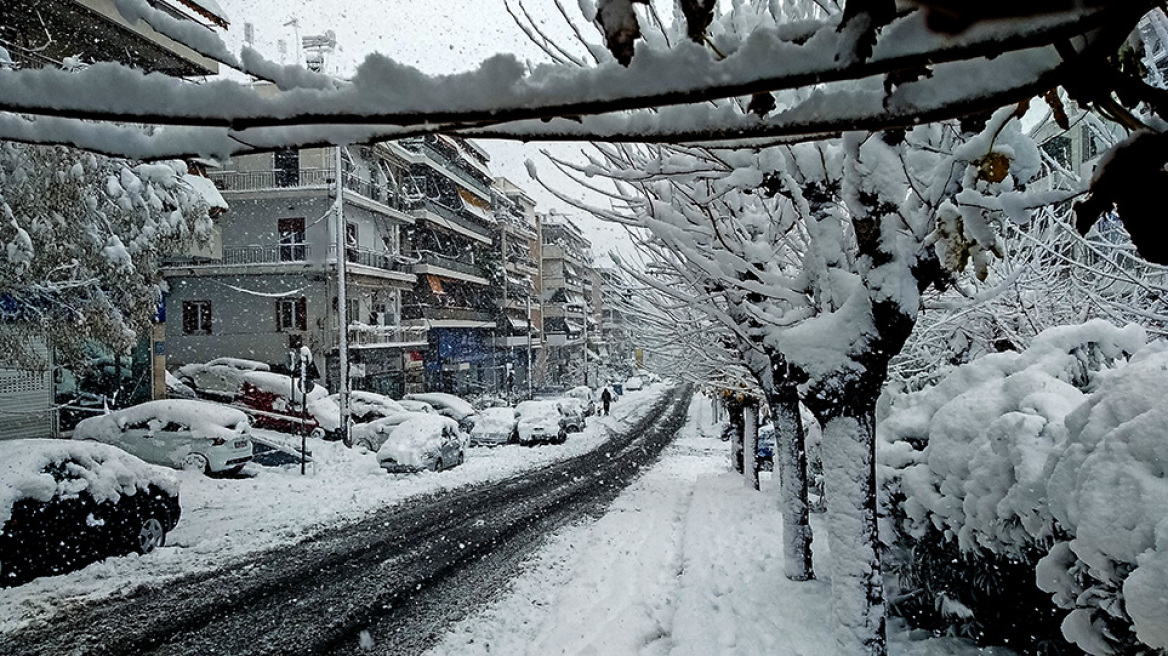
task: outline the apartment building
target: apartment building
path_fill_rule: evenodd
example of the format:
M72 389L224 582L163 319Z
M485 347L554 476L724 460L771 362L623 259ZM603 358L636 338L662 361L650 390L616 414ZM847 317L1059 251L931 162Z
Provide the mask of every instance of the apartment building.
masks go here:
M492 181L486 152L472 142L460 138L430 135L400 142L408 164L403 183L410 201L411 224L404 229L403 253L414 260L415 285L403 296L402 323L427 331L429 345L422 360L427 390L469 394L491 389L498 364L492 343L496 333L497 299L490 277L499 267L500 256L494 246L498 223L492 213Z
M209 175L232 209L219 219L218 251L171 259L166 272L168 283L166 326L170 366L228 356L252 359L276 365L288 362L290 352L308 345L329 388L336 389L339 377L340 326L346 325L352 387L393 394L424 389L421 363L429 343L425 327L402 325L403 296L412 293L417 280L415 260L402 248L402 231L417 223L412 211L417 202L402 182L408 171L410 154L395 143L370 146L289 150L237 157L228 167ZM341 262L345 268L346 307L338 306Z
M499 319L496 339L497 359L502 363L498 388L512 394L525 394L529 387L542 386L546 377L546 361L543 334L543 306L540 292L542 288L540 220L535 211L536 203L520 188L505 178L496 178L493 185L495 216L499 223L498 246L503 270L497 287L499 298Z
M577 224L568 217L556 214L545 216L542 222L542 280L543 318L547 349L546 382L551 385L564 386L595 383L599 355L595 349L598 325L593 308L595 285L592 274L593 262L590 241L585 237Z

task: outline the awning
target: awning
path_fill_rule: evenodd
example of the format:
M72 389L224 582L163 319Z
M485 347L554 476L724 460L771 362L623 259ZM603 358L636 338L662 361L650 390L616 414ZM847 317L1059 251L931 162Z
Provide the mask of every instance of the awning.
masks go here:
M507 276L507 280L508 284L519 287L527 288L531 288L533 284L531 280L527 278L516 278L511 276Z
M509 317L510 323L513 329L520 330L526 330L528 326L528 322L524 319L520 319ZM537 332L533 324L532 328L533 332Z
M566 321L567 330L570 332L582 332L583 328L581 324L570 321Z
M438 277L431 275L426 276L430 288L433 293L437 295L442 295L445 293L440 280Z

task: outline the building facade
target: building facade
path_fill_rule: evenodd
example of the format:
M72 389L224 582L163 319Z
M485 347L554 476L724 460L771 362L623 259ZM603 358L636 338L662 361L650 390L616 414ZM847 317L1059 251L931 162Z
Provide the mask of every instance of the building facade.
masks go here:
M542 283L543 319L547 347L546 384L553 386L594 385L596 381L596 367L599 357L593 340L600 338L597 332L598 326L593 308L595 288L592 271L593 267L591 244L574 221L562 215L544 216L542 223Z

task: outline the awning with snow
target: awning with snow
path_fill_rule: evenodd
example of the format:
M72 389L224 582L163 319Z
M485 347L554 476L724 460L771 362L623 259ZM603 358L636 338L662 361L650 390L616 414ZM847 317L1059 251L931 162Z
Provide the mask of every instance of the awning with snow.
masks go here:
M528 322L524 319L520 319L509 317L509 321L513 329L518 330L526 330L528 326ZM532 326L533 332L538 332L533 324Z
M445 294L441 281L438 277L429 274L426 278L432 292L437 295L441 295Z
M583 328L582 324L571 321L566 321L566 324L568 332L582 332Z

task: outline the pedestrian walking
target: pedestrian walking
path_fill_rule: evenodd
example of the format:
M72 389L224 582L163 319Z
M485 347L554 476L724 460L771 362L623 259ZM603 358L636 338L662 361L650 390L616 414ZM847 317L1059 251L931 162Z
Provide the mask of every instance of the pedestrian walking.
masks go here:
M612 400L612 395L607 386L602 390L601 398L603 409L603 414L607 416L610 410L610 404Z

